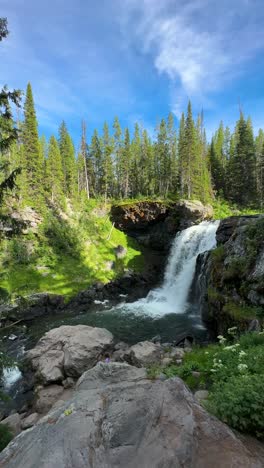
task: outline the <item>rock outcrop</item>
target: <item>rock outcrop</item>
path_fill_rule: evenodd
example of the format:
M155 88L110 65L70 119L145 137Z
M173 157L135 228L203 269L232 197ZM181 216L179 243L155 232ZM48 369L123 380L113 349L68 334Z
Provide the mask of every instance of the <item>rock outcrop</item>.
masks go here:
M264 216L251 216L232 217L222 220L216 233L217 247L214 251L200 255L198 259L196 277L200 276L201 280L200 285L201 302L203 319L217 334L226 332L227 328L237 326L242 330L247 330L256 319L264 317Z
M82 325L74 326L63 326L51 330L42 337L35 348L29 351L27 356L30 361L38 379L45 385L63 381L68 377L78 377L86 370L94 366L103 354L110 349L113 344L113 337L111 333L104 329Z
M60 295L51 294L45 293L37 293L20 299L15 303L6 304L0 305L0 323L6 325L10 322L18 321L19 320L25 322L33 320L45 315L57 314L57 313L61 312L64 306L64 297Z
M64 310L71 311L87 311L87 306L93 306L95 299L97 302L97 310L100 304L105 302L110 307L118 303L126 297L126 301L131 302L147 295L151 289L156 283L159 276L154 272L151 274L136 274L127 272L124 276L105 284L99 282L90 287L86 290L80 292L68 303Z
M133 204L125 204L112 207L111 214L111 218L117 228L125 232L132 237L135 237L139 243L148 248L160 251L168 251L172 240L177 232L207 219L212 219L213 215L213 208L209 205L204 205L199 201L181 200L175 203L165 204L161 202L140 202Z
M147 380L145 370L118 363L106 364L101 363L92 369L84 373L77 384L77 389L73 397L53 410L32 428L25 431L12 441L0 455L0 466L4 468L64 468L68 467L77 468L144 468L176 467L189 468L263 468L262 455L254 456L229 428L210 415L204 410L179 378L152 381Z

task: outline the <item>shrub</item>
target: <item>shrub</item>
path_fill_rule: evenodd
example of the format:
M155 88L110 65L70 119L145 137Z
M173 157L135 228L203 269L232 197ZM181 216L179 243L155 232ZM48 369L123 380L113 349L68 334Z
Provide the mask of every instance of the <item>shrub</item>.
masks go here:
M232 377L226 382L220 381L214 384L212 393L209 398L208 409L223 421L235 429L255 435L260 438L264 438L264 408L263 399L264 375L248 375L236 376Z
M78 230L68 224L61 221L55 218L51 218L50 220L47 220L44 226L44 233L47 237L50 245L58 254L65 253L73 257L79 257L81 249L79 239L79 235Z
M8 426L4 424L0 424L0 451L2 451L8 444L12 439L13 437L13 435Z
M25 241L18 239L13 239L10 243L10 253L12 261L16 263L26 265L30 263L34 250L34 245L32 241Z

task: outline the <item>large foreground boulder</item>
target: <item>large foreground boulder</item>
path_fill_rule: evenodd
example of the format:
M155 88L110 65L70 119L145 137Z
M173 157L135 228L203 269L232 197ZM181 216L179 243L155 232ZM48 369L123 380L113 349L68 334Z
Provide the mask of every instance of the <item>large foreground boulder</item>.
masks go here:
M24 432L12 441L0 455L0 466L4 468L96 468L213 468L263 468L263 461L253 455L229 428L211 416L204 410L179 378L151 381L146 379L145 370L132 367L123 363L99 363L96 367L84 373L77 385L77 389L73 398L43 418L35 427Z
M113 336L108 330L104 329L82 325L74 326L63 326L51 330L42 337L35 348L29 351L28 357L31 361L33 369L36 371L36 375L39 379L45 385L56 382L61 382L68 377L73 377L77 378L86 370L94 366L104 353L110 349L113 343Z

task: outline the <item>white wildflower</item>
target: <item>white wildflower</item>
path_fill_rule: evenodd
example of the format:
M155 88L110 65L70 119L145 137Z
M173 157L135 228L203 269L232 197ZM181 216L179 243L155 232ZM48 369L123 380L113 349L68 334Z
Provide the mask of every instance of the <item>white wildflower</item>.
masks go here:
M217 336L217 340L218 339L220 344L224 344L226 341L226 337L225 339L222 335L218 335L220 336Z
M247 355L247 353L242 350L239 352L239 357L240 359Z
M238 366L238 370L241 372L243 372L247 370L248 368L249 367L245 364L240 363Z

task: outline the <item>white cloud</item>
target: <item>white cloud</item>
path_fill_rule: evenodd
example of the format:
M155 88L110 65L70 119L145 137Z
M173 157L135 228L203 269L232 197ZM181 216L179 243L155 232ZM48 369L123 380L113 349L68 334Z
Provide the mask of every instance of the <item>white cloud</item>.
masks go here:
M210 94L225 87L229 82L243 72L243 66L260 50L264 48L264 31L260 19L264 17L263 6L261 0L233 0L218 2L213 2L209 0L179 0L175 2L168 0L128 0L123 3L122 20L123 30L130 36L129 40L132 44L135 39L142 42L141 49L143 53L151 56L157 71L167 76L173 88L171 106L177 117L182 109L181 105L186 102L187 98L194 98L205 105L211 102Z

